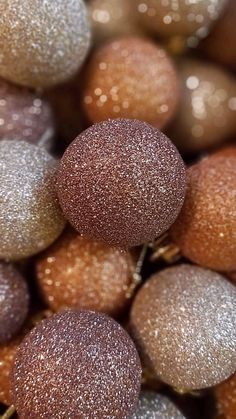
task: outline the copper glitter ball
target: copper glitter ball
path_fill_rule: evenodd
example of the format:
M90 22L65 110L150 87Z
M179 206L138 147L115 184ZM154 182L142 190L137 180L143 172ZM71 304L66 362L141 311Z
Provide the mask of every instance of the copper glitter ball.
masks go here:
M83 62L89 47L90 39L90 30L87 16L86 7L83 0L13 0L0 2L0 25L1 29L0 38L1 61L0 62L0 76L10 81L23 85L34 87L47 87L66 80L76 73L76 72Z
M236 349L236 288L220 274L192 265L179 265L164 270L152 276L144 285L138 293L134 301L131 311L131 324L133 335L140 350L141 355L145 357L161 380L178 389L185 391L209 387L217 384L230 376L235 371Z
M188 182L186 198L181 212L177 220L171 228L171 235L174 241L179 247L183 255L195 263L215 270L228 272L236 270L236 238L235 234L236 226L236 209L234 204L235 200L236 180L236 152L231 154L227 153L227 155L217 153L201 161L188 169Z
M214 394L216 398L217 403L218 411L223 414L225 419L236 419L236 373L226 381L217 386L214 390Z
M15 355L19 345L22 339L22 336L17 338L3 345L0 345L0 403L7 405L11 405L12 403L10 393L10 375L14 362Z
M183 415L173 403L166 397L160 394L153 392L146 391L142 391L140 396L139 403L136 413L132 417L131 419L186 419Z
M228 139L229 136L236 132L236 79L231 75L222 69L214 65L200 61L188 59L183 61L179 66L180 76L182 83L182 93L180 105L175 119L169 132L169 136L182 152L194 152L203 150L218 145Z
M111 315L119 314L129 302L128 290L132 283L132 277L135 268L133 260L129 252L126 252L119 249L110 247L98 242L92 241L80 236L77 233L69 232L64 235L50 248L41 256L36 265L38 284L43 298L47 305L55 311L65 308L76 307L101 311Z
M176 72L171 61L162 47L156 45L149 40L135 37L128 37L112 41L103 46L94 53L87 66L86 72L87 78L85 85L83 96L83 103L85 111L89 119L93 122L97 122L111 118L127 118L143 120L159 128L163 127L168 123L175 113L179 97L179 87Z
M123 246L135 246L149 241L160 235L169 228L176 218L182 206L185 194L185 168L181 157L174 146L167 137L158 130L147 124L136 120L117 119L95 124L78 136L65 152L59 168L57 187L61 206L66 217L77 231L95 240L103 241L109 244Z
M29 298L29 294L26 282L17 270L12 265L1 262L0 265L0 344L4 343L13 337L20 329L24 322L28 312Z
M12 398L17 411L21 419L47 418L52 417L56 419L69 418L84 418L119 419L129 417L135 411L139 395L141 375L140 363L136 349L130 338L120 325L106 315L84 310L75 310L62 313L40 323L26 336L17 353L12 375Z
M29 143L22 141L12 141L0 141L0 176L1 180L0 189L0 257L7 260L16 260L28 257L41 251L49 246L60 234L64 228L65 222L58 204L55 189L55 174L57 167L57 162L44 149Z

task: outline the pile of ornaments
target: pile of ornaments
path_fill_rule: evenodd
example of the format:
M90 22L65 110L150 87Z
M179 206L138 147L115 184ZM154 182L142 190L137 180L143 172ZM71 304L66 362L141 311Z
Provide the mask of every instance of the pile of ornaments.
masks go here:
M44 419L236 419L236 85L235 0L13 0L2 0L0 6L0 318L0 412L2 418Z

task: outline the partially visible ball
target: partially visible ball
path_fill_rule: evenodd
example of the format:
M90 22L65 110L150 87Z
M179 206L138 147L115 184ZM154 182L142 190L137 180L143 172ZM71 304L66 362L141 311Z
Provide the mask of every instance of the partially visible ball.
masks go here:
M127 118L143 120L159 128L163 127L168 123L175 113L179 97L179 86L176 71L170 59L162 47L156 45L149 40L135 37L128 37L115 40L106 44L95 51L87 65L85 86L83 94L83 104L86 114L91 122L97 122L105 120L109 118Z
M135 120L117 119L95 124L78 136L68 148L62 158L58 174L57 185L59 200L65 216L78 232L95 240L103 241L109 244L121 246L135 246L152 240L167 230L176 218L182 206L185 194L185 168L181 157L174 146L168 138L158 130L145 123Z
M137 409L131 419L184 419L183 415L175 405L166 397L160 394L154 392L146 391L142 391L139 400L139 404Z
M214 389L214 394L216 399L218 411L223 414L225 419L235 419L236 417L236 372L233 376L219 385Z
M23 336L16 337L16 338L4 344L0 345L0 403L10 406L12 403L10 392L10 376L11 372L14 362L15 355L19 345L22 340Z
M172 267L161 271L150 278L142 287L135 298L131 311L131 326L133 335L141 354L152 367L159 378L169 385L184 391L206 388L217 384L229 377L235 371L236 349L236 288L222 276L215 272L192 265L185 264Z
M130 338L120 325L106 315L89 311L77 310L62 313L40 323L25 337L17 353L12 374L12 398L18 414L23 419L44 418L52 416L60 418L71 417L111 418L118 419L132 416L138 401L140 387L141 373L140 363L136 349Z
M53 158L42 148L23 141L0 141L0 176L1 180L0 189L0 257L4 259L16 260L28 257L39 252L49 246L60 234L65 226L65 222L58 204L57 197L55 191L55 176L57 168L57 161Z

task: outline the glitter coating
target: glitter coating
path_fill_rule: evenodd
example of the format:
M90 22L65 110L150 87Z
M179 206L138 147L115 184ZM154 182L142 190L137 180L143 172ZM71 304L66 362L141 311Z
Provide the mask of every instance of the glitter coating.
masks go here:
M227 378L235 371L236 359L236 288L220 274L192 265L178 265L164 270L154 275L144 285L138 293L134 301L131 312L131 325L134 337L142 355L146 357L161 380L174 387L183 390L188 390L206 388L217 384Z
M140 362L134 345L125 331L113 320L105 315L89 311L75 311L68 311L44 321L37 325L23 341L18 350L12 375L12 395L14 404L21 419L48 419L53 414L53 419L70 418L86 418L117 419L130 417L135 410L138 400L140 387L141 373Z
M15 260L21 259L35 254L49 246L60 234L64 228L65 222L58 204L55 189L55 173L57 166L57 162L44 149L23 141L11 141L0 141L0 176L1 180L0 191L0 257L4 259Z
M185 257L198 264L219 271L232 271L236 270L236 209L234 204L236 199L236 153L232 152L225 155L218 152L194 165L188 169L188 184L185 202L181 212L177 220L171 228L171 235L174 241L180 248Z
M166 397L160 394L154 392L146 391L142 391L140 396L138 408L136 412L131 419L184 419L183 415L173 403Z
M83 102L85 111L89 119L93 122L97 122L111 118L129 118L142 120L160 128L166 125L174 115L179 97L179 86L176 72L170 59L162 48L148 40L136 37L128 37L115 40L99 48L92 56L86 69L87 78L83 95Z
M78 69L83 62L89 47L90 39L90 30L85 5L83 0L8 0L0 3L0 25L1 29L0 40L0 76L18 84L34 87L46 87L64 81L72 76Z
M37 276L39 288L44 299L48 306L56 311L60 310L64 308L76 307L101 311L111 315L119 314L129 301L128 295L128 289L132 282L132 277L135 267L130 253L93 241L87 239L73 232L67 232L51 247L40 257L36 265Z
M184 152L193 152L200 151L224 142L231 135L236 132L236 79L229 74L224 70L214 65L198 60L184 59L179 67L179 74L182 81L182 93L180 105L175 119L169 133L170 137L180 150Z
M226 381L217 386L214 390L214 394L216 398L218 410L220 414L223 414L225 419L236 419L236 373Z
M22 339L22 335L21 337L17 337L6 344L0 346L0 403L8 405L12 404L11 400L10 391L10 375L14 362L15 355L19 345Z
M61 161L58 176L57 186L60 204L66 217L79 232L93 239L106 242L113 245L128 246L138 245L151 240L160 235L169 228L177 216L183 203L185 192L185 168L182 159L174 146L167 137L158 130L143 122L130 120L118 119L93 125L77 137L66 151Z
M12 265L1 262L0 265L0 343L4 343L14 336L20 329L24 322L28 312L29 298L29 294L26 282L17 270Z

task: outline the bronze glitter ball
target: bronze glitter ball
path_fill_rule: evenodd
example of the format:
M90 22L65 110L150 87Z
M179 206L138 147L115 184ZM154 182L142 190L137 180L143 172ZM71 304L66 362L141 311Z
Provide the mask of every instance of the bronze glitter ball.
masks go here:
M117 119L95 124L78 136L68 148L62 158L58 174L57 187L61 206L66 217L78 232L95 240L103 241L109 244L123 246L135 246L149 241L160 235L169 228L176 218L182 206L185 194L185 168L181 157L169 139L157 129L143 122L135 120Z
M235 371L236 349L236 288L220 274L192 265L183 264L166 269L152 276L144 285L138 293L134 301L131 311L131 326L133 335L140 350L140 354L150 363L155 372L162 381L180 390L190 390L206 388L217 384L227 378Z
M148 122L160 129L168 123L175 113L179 97L179 85L176 72L171 61L162 47L155 44L148 40L136 37L128 37L115 40L106 44L95 51L87 66L86 73L87 77L83 94L83 105L88 118L93 122L97 122L111 118L126 118L137 119Z
M134 274L135 266L130 253L88 239L73 232L67 232L51 247L41 256L37 262L36 267L38 283L42 296L47 305L55 311L65 308L76 307L101 311L111 315L116 315L123 311L129 300L128 290L133 281L132 275Z
M48 247L61 233L65 225L65 221L60 210L55 191L55 174L57 167L57 162L44 149L29 143L22 141L8 140L10 141L0 141L0 176L1 180L0 189L0 257L7 260L16 260L28 257L41 251Z
M235 234L236 226L236 209L234 204L235 200L236 180L236 153L226 155L219 153L204 159L188 169L188 182L186 197L182 210L177 220L172 227L170 232L173 240L179 247L185 257L198 264L215 270L228 272L236 270L236 238Z
M89 47L90 39L90 30L87 16L86 7L83 0L13 0L0 2L0 25L1 29L0 38L1 61L0 62L0 76L10 81L23 85L34 87L47 87L66 80L76 73L76 72L83 62Z
M20 336L3 345L0 345L0 403L7 405L11 405L12 403L10 393L10 375L14 362L15 355L19 345L22 339L22 336Z
M135 410L138 400L140 387L141 373L140 363L136 349L130 338L120 325L106 315L84 310L75 310L62 313L40 323L24 339L17 353L12 375L12 398L17 411L21 419L47 418L51 417L55 419L70 418L86 418L117 419L129 417Z
M28 312L29 298L29 294L26 282L17 270L11 265L0 262L0 344L4 343L13 337L20 329L24 322Z
M150 418L157 419L186 419L183 415L173 403L166 397L160 394L154 392L146 391L142 391L140 396L139 403L136 413L132 417L131 419L152 419Z
M218 145L228 139L230 135L236 132L236 79L224 70L214 65L200 61L190 59L183 60L179 67L179 74L182 81L182 93L180 105L175 119L169 132L169 136L182 152L194 152L203 150Z
M214 393L216 400L219 413L223 414L224 419L236 419L236 374L235 374L227 380L220 384L214 389Z

